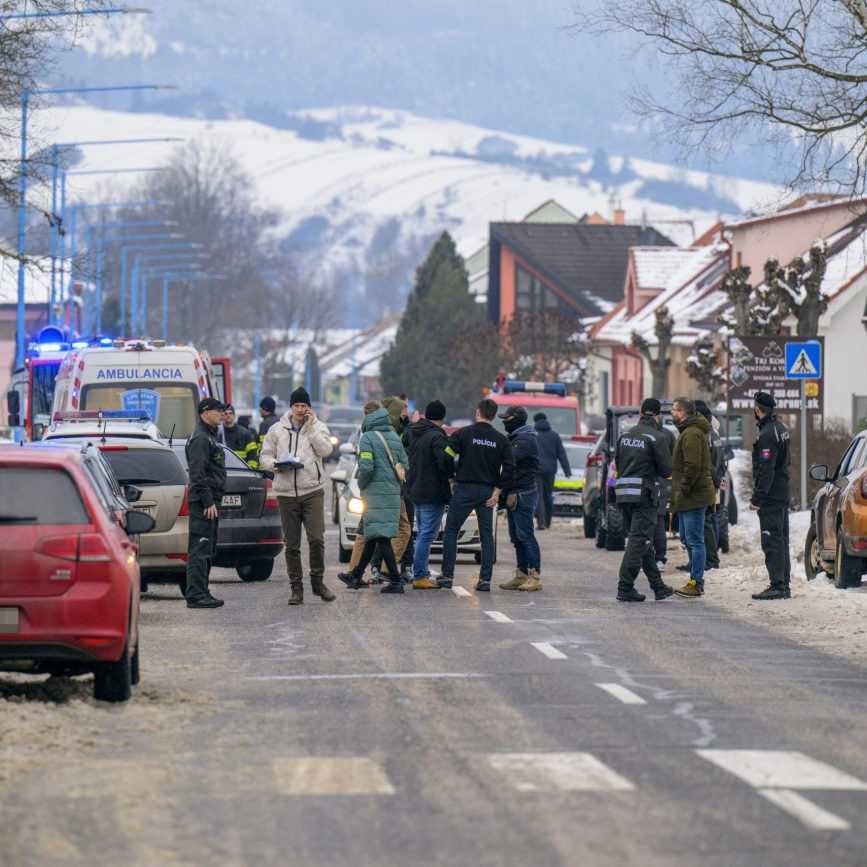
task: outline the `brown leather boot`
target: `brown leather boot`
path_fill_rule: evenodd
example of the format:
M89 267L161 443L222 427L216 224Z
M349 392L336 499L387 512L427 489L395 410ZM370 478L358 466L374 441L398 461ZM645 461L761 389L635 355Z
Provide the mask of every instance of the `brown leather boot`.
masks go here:
M296 579L290 579L291 589L291 595L287 605L299 605L303 604L303 584L302 579Z
M311 584L313 594L319 597L326 602L333 602L336 598L335 594L326 586L322 577L311 577Z

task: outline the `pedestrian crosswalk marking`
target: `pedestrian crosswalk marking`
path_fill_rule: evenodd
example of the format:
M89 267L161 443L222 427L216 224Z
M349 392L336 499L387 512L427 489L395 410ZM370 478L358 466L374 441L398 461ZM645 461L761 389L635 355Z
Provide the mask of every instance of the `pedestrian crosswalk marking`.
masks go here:
M511 623L513 622L511 618L499 611L486 610L484 613L492 620L499 623Z
M393 795L395 791L384 771L379 764L367 757L299 757L274 759L272 764L275 784L279 793L291 796L308 795Z
M807 827L816 830L848 830L852 827L848 821L820 807L796 792L789 789L759 789L759 794L800 821Z
M574 752L570 753L501 753L488 755L488 761L493 768L503 774L514 788L522 792L541 791L629 791L635 788L631 782L614 771L590 753Z
M624 704L637 705L645 705L646 701L639 695L620 684L614 683L597 683L596 686L616 698Z
M698 755L757 788L867 791L867 784L855 777L797 751L697 749Z
M549 642L533 642L532 646L548 658L554 660L563 660L568 659L567 655L563 653L556 648Z
M467 590L461 586L453 586L452 591L456 596L461 597L470 597L473 595Z

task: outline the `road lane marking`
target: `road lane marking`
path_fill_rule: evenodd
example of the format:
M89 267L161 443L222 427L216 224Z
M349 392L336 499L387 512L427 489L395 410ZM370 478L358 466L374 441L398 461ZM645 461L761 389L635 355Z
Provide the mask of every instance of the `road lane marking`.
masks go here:
M766 750L736 750L702 749L697 751L698 755L757 788L805 789L867 791L866 783L832 766L796 751Z
M467 590L461 586L453 586L452 591L456 596L461 597L470 597L473 595Z
M563 653L556 648L549 642L535 642L531 645L537 650L550 659L555 660L561 660L568 659L567 655Z
M395 791L384 771L377 762L365 757L302 757L298 758L275 758L272 763L275 785L281 794L292 796L305 795L393 795Z
M791 815L807 827L814 830L848 830L852 827L849 822L835 814L820 807L796 792L789 789L758 789L759 794L775 805Z
M514 621L506 615L498 611L492 611L486 610L484 613L491 619L496 622L501 623L513 623Z
M517 791L629 791L635 788L633 784L587 752L568 753L516 753L488 754L488 760L492 767L503 774Z
M640 696L622 685L615 683L597 683L596 686L605 691L623 703L631 705L645 705L647 702Z
M374 673L340 674L286 675L265 675L248 677L244 680L261 681L312 681L333 680L338 681L347 680L388 679L461 679L486 678L491 676L485 673L444 672L427 672L423 673L403 672L378 672Z

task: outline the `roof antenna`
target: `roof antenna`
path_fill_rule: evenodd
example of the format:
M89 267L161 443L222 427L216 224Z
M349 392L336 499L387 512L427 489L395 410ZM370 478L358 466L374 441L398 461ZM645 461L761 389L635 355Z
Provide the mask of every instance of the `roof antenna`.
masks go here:
M172 427L169 438L169 442L168 443L170 447L172 446L173 442L173 438L176 426L176 422L174 422Z
M102 437L100 441L102 445L107 444L107 418L103 422L103 426Z

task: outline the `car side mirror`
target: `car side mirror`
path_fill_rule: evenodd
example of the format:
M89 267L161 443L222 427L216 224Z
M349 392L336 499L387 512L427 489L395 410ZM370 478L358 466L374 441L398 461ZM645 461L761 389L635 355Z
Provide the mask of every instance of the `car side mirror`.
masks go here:
M819 482L827 482L829 479L828 469L827 465L814 465L810 467L809 474L812 479Z
M141 489L133 485L125 485L123 489L125 498L128 503L137 503L141 498L143 493Z
M150 516L143 512L133 510L126 513L124 521L124 528L127 535L132 536L141 535L151 532L155 526L155 520Z
M340 445L338 450L340 454L348 456L356 454L356 447L351 443L346 442Z
M337 484L343 485L347 484L347 475L346 470L337 470L329 476L333 482Z

